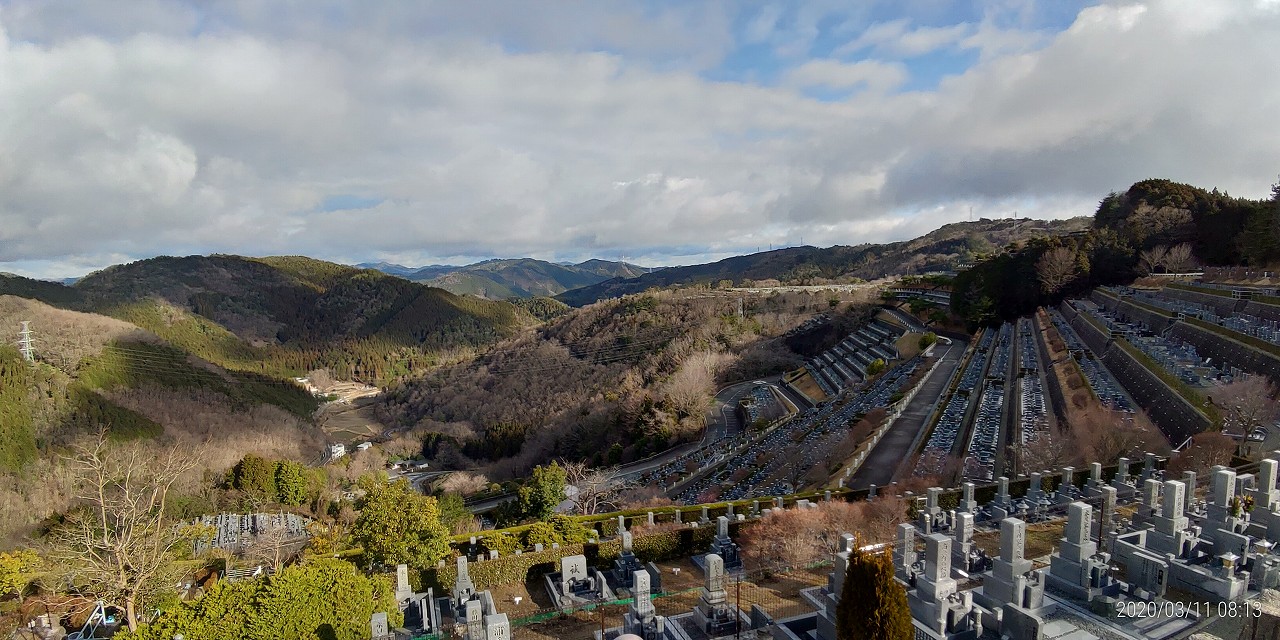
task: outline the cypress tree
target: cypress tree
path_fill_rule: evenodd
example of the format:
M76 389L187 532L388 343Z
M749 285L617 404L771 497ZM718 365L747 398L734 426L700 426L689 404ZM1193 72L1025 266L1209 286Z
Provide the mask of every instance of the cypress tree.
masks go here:
M849 554L849 563L837 611L837 623L838 637L842 640L911 640L914 634L905 589L895 581L891 555L888 551L868 553L861 550L861 542L855 542L854 548Z

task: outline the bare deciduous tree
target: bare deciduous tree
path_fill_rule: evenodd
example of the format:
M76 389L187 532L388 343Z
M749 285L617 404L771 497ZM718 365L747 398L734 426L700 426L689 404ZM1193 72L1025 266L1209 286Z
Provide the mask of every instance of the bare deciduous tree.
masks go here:
M597 469L580 462L567 462L562 465L565 470L567 484L577 488L577 494L570 499L574 501L578 514L589 515L611 511L618 509L621 495L626 486L617 475L616 468Z
M1078 447L1073 446L1071 438L1051 427L1038 434L1036 439L1029 442L1010 446L1010 452L1020 474L1041 470L1055 470L1080 461Z
M488 478L483 474L463 472L450 473L440 484L440 488L447 493L454 493L465 496L480 492L488 486L489 482Z
M1224 430L1247 436L1255 427L1271 425L1280 415L1280 403L1276 402L1277 390L1264 376L1254 375L1215 388L1209 395L1210 400L1221 409L1224 416Z
M119 446L109 442L106 431L102 430L91 444L78 447L69 464L77 473L79 484L77 495L79 505L52 534L50 557L59 563L71 583L84 592L124 609L130 631L138 628L138 612L163 586L173 549L186 538L166 509L169 491L180 477L197 466L201 452L175 446L157 453L136 445Z
M1123 456L1150 452L1162 454L1171 449L1165 437L1143 412L1132 414L1110 410L1096 403L1091 403L1072 411L1068 419L1071 440L1080 460L1112 464Z
M292 534L286 526L274 526L261 531L248 542L241 555L273 570L279 567L299 552L306 543L306 538Z
M1150 249L1141 251L1139 263L1140 269L1147 274L1153 273L1157 269L1165 265L1168 252L1168 248L1162 245Z
M1037 276L1044 292L1051 294L1056 293L1076 277L1079 269L1076 259L1076 252L1068 247L1055 247L1042 255L1036 266Z
M1165 259L1165 265L1167 270L1172 273L1184 273L1193 269L1196 263L1190 243L1181 243L1170 248Z
M316 388L323 392L327 392L333 385L334 381L330 373L327 369L318 369L307 372L307 377Z
M1237 451L1237 442L1229 436L1216 432L1205 432L1195 435L1187 448L1172 457L1168 466L1168 472L1174 474L1180 474L1185 471L1194 471L1202 475L1208 473L1213 466L1229 464L1232 456Z

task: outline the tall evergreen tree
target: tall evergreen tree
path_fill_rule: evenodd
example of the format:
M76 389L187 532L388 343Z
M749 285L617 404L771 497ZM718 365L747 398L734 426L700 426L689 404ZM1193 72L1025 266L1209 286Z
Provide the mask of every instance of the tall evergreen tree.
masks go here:
M536 466L528 483L519 490L518 495L519 505L522 515L526 518L545 520L553 514L557 505L566 499L567 476L565 470L553 461L549 466Z
M849 554L849 562L837 611L837 636L843 640L910 640L914 634L905 589L895 581L891 558L887 551L870 553L863 551L860 542L855 542L854 548Z
M380 478L367 477L361 480L360 486L367 492L360 504L360 511L352 530L352 538L363 547L366 558L375 563L390 565L405 563L415 567L430 567L449 553L448 531L441 522L437 498L420 495L403 478L392 483Z

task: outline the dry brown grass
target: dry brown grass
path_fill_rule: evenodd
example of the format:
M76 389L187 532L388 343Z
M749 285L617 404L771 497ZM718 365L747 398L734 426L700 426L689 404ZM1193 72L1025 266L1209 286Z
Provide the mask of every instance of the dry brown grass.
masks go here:
M5 335L11 334L16 339L20 321L30 321L40 357L66 371L71 370L81 359L98 354L106 344L119 339L154 341L156 337L133 324L102 315L64 310L34 300L7 295L0 295L0 330Z

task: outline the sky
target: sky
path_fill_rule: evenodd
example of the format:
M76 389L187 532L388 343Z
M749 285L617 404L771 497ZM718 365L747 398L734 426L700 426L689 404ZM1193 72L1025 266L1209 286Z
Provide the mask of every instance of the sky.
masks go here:
M257 255L301 254L348 263L383 260L412 266L528 256L551 260L622 259L647 266L697 263L778 246L855 244L906 239L969 216L1058 218L1092 214L1099 199L1140 179L1159 177L1261 198L1280 172L1280 0L1150 0L1139 2L893 0L776 2L724 0L309 1L0 0L0 271L50 278L77 276L106 265L159 255L226 253Z

